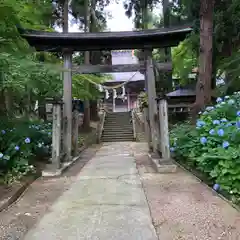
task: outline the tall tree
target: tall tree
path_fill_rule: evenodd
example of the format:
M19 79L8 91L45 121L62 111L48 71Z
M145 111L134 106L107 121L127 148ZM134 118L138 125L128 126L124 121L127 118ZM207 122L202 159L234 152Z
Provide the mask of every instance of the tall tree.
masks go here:
M90 103L88 99L87 98L84 102L84 117L83 126L84 130L88 131L90 128ZM84 0L84 12L85 10L84 18L85 25L84 29L84 32L89 32L90 26L90 10L91 6L89 6L89 0ZM90 53L89 51L85 51L84 56L84 62L86 65L90 64ZM89 83L87 83L87 88L89 88Z
M212 62L213 40L213 20L214 0L201 0L200 11L200 42L199 65L199 76L196 88L196 100L195 107L197 111L202 110L206 105L211 103L212 89L211 90L212 70Z
M170 27L170 5L169 0L162 0L163 13L163 17L164 27L166 28ZM164 77L167 84L166 83L167 89L164 91L169 92L172 90L172 72L169 72L164 74ZM171 56L171 47L169 47L164 49L165 57L165 62L171 62L172 57Z

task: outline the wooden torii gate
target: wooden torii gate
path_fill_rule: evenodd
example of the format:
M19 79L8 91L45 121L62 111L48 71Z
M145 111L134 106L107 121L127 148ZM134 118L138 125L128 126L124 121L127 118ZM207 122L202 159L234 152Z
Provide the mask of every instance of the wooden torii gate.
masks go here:
M65 161L71 161L72 141L72 72L76 72L82 74L121 72L133 72L138 71L145 72L145 78L146 78L149 107L149 115L152 143L153 141L153 150L157 151L156 140L157 131L156 129L154 117L157 111L156 98L155 81L154 77L153 66L162 71L167 71L171 69L171 63L153 63L152 56L152 50L155 48L161 48L177 46L192 30L190 27L178 27L174 28L167 28L139 31L115 32L87 33L68 33L46 32L30 30L26 30L22 31L21 36L27 40L30 45L35 47L37 51L59 52L63 52L64 66L65 70L63 76L64 87L63 102L64 125L65 125L63 136L64 144L64 149L66 156ZM114 65L84 65L77 67L72 67L72 53L75 51L88 51L111 50L119 50L130 49L143 49L145 54L144 64Z

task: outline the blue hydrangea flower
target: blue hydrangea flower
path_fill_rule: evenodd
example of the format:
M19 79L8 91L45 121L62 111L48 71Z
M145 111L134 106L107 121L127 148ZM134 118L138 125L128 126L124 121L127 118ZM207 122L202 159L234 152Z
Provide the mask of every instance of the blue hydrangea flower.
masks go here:
M225 96L224 99L227 100L231 98L229 96Z
M26 138L25 140L25 144L26 142L27 144L31 142L30 138Z
M230 99L228 102L229 105L232 105L236 102L232 99Z
M219 129L217 132L219 136L224 136L224 130L223 129Z
M227 122L226 127L232 126L232 123L228 123Z
M214 107L212 106L208 106L207 108L206 106L206 111L210 111L214 109Z
M225 118L221 119L221 122L225 122L229 121Z
M205 137L201 137L200 140L201 144L203 144L203 145L207 143L207 138Z
M215 125L219 125L220 123L220 121L218 120L213 120L213 124Z
M220 185L216 183L217 184L214 184L213 188L216 192L217 191L220 189Z
M174 152L175 150L174 146L173 148L172 146L170 149L170 152Z
M236 123L236 127L239 128L240 128L240 121L237 121Z
M222 98L218 97L216 100L217 103L221 103L222 102Z
M215 130L213 129L212 128L209 132L210 135L214 135L215 134Z
M3 157L3 159L8 161L9 159L10 161L10 156L6 155Z
M240 111L237 111L237 116L240 117Z
M209 112L205 111L201 114L203 115L207 115L208 113Z
M228 141L225 141L222 143L222 147L225 148L229 147L229 145L230 145Z
M4 130L2 130L1 133L4 134L7 132Z
M2 158L4 156L3 153L0 153L0 158Z
M20 147L19 146L15 146L15 150L18 151L20 150Z
M199 126L199 128L205 125L205 122L201 120L198 120L196 124L198 128Z

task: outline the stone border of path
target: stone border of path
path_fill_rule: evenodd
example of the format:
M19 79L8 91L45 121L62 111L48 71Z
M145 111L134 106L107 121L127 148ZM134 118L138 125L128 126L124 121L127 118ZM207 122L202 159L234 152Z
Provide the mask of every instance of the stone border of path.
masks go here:
M31 178L27 181L23 183L20 183L20 186L13 191L13 195L12 193L11 196L4 200L0 203L0 212L1 212L9 207L22 196L22 195L33 182L41 176L41 174L40 173L35 176Z
M73 161L63 163L62 167L56 170L52 170L47 168L42 171L42 176L45 177L56 177L61 175L71 166L79 159L81 152L83 152L86 148L95 143L96 143L97 139L97 132L95 129L85 140L83 146L79 149L79 153L78 156L75 157L71 160Z
M177 166L172 159L170 160L166 160L162 159L156 154L154 154L148 153L148 156L152 163L155 169L158 173L175 173L177 170Z
M153 165L154 169L158 172L156 173L163 173L161 174L168 173L174 173L177 171L177 167L181 168L182 169L192 175L199 181L203 184L210 190L215 194L219 195L217 196L219 197L225 201L238 211L240 212L240 207L222 195L221 193L217 192L214 190L207 184L195 174L173 159L171 159L171 163L166 164L165 161L158 157L153 154L148 153L148 156Z
M179 163L174 160L173 161L176 165L177 166L179 167L185 171L189 174L191 174L193 176L204 185L211 191L223 200L229 204L238 211L240 212L240 207L235 204L229 200L221 194L214 190L207 184L195 174L189 170Z
M0 203L0 212L8 208L18 200L24 193L32 183L40 177L55 177L59 176L75 163L81 157L81 153L90 146L96 141L96 133L94 130L93 133L86 139L84 144L83 145L79 150L79 155L76 157L70 162L64 164L63 167L56 172L52 173L48 171L43 170L42 173L40 173L35 176L29 180L23 183L15 190L14 191L12 195L5 200Z

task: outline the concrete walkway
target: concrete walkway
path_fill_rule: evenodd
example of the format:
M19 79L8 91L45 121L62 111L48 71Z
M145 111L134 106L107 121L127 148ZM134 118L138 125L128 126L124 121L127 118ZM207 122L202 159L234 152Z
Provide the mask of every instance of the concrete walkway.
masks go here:
M158 240L153 226L147 201L144 193L131 148L131 143L109 143L102 146L95 156L82 170L79 174L76 181L71 186L55 203L50 210L38 223L33 229L28 232L24 239L27 240L81 240L143 240Z

